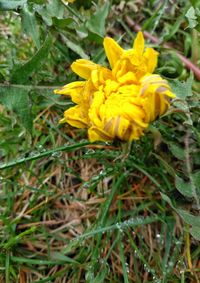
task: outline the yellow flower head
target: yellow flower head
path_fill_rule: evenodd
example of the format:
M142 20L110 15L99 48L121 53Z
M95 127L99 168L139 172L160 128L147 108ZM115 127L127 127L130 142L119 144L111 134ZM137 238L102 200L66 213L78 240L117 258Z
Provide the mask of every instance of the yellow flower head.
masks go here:
M100 65L94 63L88 60L80 59L74 62L71 66L73 71L85 80L69 83L54 93L68 95L76 105L64 112L64 118L60 120L61 123L66 122L75 127L80 128L88 128L89 141L110 141L116 138L127 141L139 139L146 127L160 115L164 114L169 107L170 98L175 97L170 88L166 80L162 79L159 75L153 73L156 66L158 53L152 48L144 48L144 40L142 32L138 32L132 49L128 50L122 49L113 39L106 37L104 40L104 47L111 69L108 69Z

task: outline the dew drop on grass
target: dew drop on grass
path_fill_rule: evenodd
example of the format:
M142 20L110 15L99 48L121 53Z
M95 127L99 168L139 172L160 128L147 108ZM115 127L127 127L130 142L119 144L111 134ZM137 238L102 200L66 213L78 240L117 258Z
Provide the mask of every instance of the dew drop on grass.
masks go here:
M95 150L91 149L88 149L85 153L85 155L89 155L90 154L95 153Z
M148 272L149 274L151 272L150 268L146 265L148 264L144 264L144 270Z
M39 154L39 152L37 151L33 151L29 153L29 157L33 157ZM25 158L24 157L24 159L25 159Z
M37 148L40 153L45 152L47 150L43 147L44 146L40 144L36 146L38 147Z
M182 242L178 240L174 243L177 243L175 244L179 246L183 243Z
M129 265L126 261L125 264L127 273L129 273L130 272Z
M100 264L104 265L105 263L105 261L102 257L99 261Z
M160 239L161 235L160 234L156 234L156 238L159 239Z
M52 155L51 156L55 158L58 158L62 156L62 153L63 152L60 151L52 153Z
M103 176L104 175L104 171L102 170L99 172L99 176Z
M92 265L88 265L88 272L87 272L85 277L86 281L93 282L94 278L94 274L93 267Z
M122 233L123 232L122 225L120 223L116 223L116 227L119 231L120 232Z

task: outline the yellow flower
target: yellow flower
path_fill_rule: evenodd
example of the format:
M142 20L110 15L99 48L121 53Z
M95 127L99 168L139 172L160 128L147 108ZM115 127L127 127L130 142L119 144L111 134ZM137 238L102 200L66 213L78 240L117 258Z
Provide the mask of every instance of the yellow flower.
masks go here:
M104 46L107 57L111 67L111 70L87 60L81 59L77 60L71 65L71 69L86 81L81 81L73 82L55 91L55 93L70 96L72 101L77 105L64 111L64 118L60 120L61 123L66 122L75 127L80 128L88 128L89 141L110 141L116 138L127 141L139 139L150 122L154 121L157 117L165 113L169 107L170 98L175 97L166 81L158 75L153 73L156 66L158 53L152 48L144 48L144 40L142 32L139 32L134 42L132 50L123 50L112 38L104 38Z

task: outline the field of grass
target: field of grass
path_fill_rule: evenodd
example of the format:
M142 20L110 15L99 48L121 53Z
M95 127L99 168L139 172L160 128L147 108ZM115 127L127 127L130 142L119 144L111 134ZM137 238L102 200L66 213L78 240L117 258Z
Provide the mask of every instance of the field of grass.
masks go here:
M0 0L0 199L0 283L41 283L45 282L66 283L146 283L200 283L200 95L200 1L141 0L129 1L78 0L71 4L61 0ZM176 98L171 102L171 107L163 116L152 123L140 140L128 144L118 140L111 142L88 142L87 130L74 128L67 124L58 124L65 110L73 105L68 97L54 94L53 90L68 83L79 79L70 69L71 62L79 58L90 59L96 63L108 66L102 43L105 35L112 37L125 49L130 48L139 28L145 31L146 45L155 48L160 54L156 72L169 81ZM178 54L184 56L186 62L181 58Z

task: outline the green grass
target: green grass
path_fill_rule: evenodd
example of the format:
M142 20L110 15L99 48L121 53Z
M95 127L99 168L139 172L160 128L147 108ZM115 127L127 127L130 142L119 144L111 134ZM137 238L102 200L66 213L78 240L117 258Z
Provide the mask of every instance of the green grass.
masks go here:
M200 185L200 142L199 109L200 97L198 80L193 78L175 55L171 55L171 50L178 50L198 66L200 59L197 54L200 47L196 38L199 37L198 26L192 27L185 14L192 5L187 1L179 1L174 6L168 1L113 1L112 6L103 5L103 1L88 1L81 8L81 1L65 6L59 1L29 1L28 6L1 12L0 17L2 24L0 35L0 168L0 282L11 283L73 282L104 283L132 282L173 283L199 282L200 272L200 226L199 219ZM142 138L128 146L118 141L111 143L88 143L86 131L58 124L64 110L72 105L70 100L53 94L53 89L77 79L68 67L76 58L88 56L97 63L107 64L102 46L102 39L106 33L119 41L122 46L127 47L131 45L135 34L125 17L129 16L147 31L157 36L161 42L171 41L173 49L168 50L157 44L153 46L160 52L157 71L168 79L177 97L168 113L153 123ZM0 9L6 8L6 1L0 1ZM98 18L103 19L100 26ZM192 44L195 39L196 50Z

